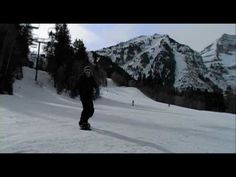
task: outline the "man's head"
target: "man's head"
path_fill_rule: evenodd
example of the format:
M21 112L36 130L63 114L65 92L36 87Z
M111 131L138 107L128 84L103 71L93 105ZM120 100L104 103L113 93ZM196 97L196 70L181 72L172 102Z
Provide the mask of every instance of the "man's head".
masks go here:
M90 77L91 75L91 70L90 66L85 66L84 68L84 72L86 76L86 77Z

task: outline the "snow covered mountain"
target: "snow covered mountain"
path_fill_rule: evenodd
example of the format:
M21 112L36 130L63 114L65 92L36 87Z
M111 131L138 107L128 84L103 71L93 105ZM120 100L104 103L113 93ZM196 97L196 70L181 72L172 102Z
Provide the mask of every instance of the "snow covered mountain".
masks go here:
M217 87L211 80L206 78L205 76L208 72L208 70L204 64L201 55L197 52L193 50L188 46L179 43L174 40L167 35L154 34L150 36L140 36L132 39L126 42L123 42L113 46L96 51L100 55L110 57L112 61L116 63L131 75L134 79L138 79L139 76L145 74L146 78L151 75L153 78L157 78L161 81L163 85L173 86L181 90L188 88L186 87L198 88L202 90L208 89L206 90L213 91L212 87Z
M223 34L221 37L205 48L201 53L204 63L208 69L209 71L208 77L217 85L223 90L225 91L229 85L232 89L236 88L236 35Z
M132 87L118 87L110 80L108 80L108 87L101 87L101 93L102 97L94 102L95 110L94 116L90 120L93 130L91 131L81 131L78 126L79 119L82 109L82 105L79 98L73 99L69 98L65 93L61 95L57 94L49 75L45 72L39 71L37 85L34 80L35 70L25 67L23 69L24 78L21 80L16 80L14 84L14 95L0 95L0 153L235 153L235 115L233 114L194 110L172 105L170 107L166 104L157 102L150 99L137 89ZM134 100L134 106L130 103Z

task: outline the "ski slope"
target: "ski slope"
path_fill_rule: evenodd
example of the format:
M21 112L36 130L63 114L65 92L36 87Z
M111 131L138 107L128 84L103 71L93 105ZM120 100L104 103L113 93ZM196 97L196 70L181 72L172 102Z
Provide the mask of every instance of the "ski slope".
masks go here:
M95 106L95 112L90 121L94 131L83 131L79 129L78 124L82 108L79 98L73 99L69 98L66 93L62 95L56 94L53 84L46 72L39 72L38 78L39 82L36 84L34 80L35 71L25 67L23 80L14 82L14 96L0 95L0 152L3 153L235 153L235 114L220 113L205 111L199 111L171 105L170 108L168 105L156 102L148 98L135 88L129 87L118 87L110 80L108 80L108 87L101 88L101 97L94 102ZM134 101L134 106L131 105L133 99Z

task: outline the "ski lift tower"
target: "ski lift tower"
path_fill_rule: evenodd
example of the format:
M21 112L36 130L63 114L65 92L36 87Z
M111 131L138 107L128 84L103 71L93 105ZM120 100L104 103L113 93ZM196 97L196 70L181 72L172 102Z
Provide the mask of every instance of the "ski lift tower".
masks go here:
M38 62L40 54L40 49L41 43L46 44L48 44L46 43L50 40L47 38L37 38L32 41L39 43L38 44L38 54L36 62L36 68L35 81L37 81L38 69Z
M37 81L38 71L38 62L40 54L40 49L41 43L46 44L47 44L50 39L48 38L42 38L36 37L38 38L34 38L33 41L34 42L38 43L38 55L36 61L36 68L35 81ZM32 29L39 29L40 24L38 27L34 26L32 26ZM49 33L49 29L53 29L55 28L53 27L49 27L51 28L49 28L48 27L48 31Z

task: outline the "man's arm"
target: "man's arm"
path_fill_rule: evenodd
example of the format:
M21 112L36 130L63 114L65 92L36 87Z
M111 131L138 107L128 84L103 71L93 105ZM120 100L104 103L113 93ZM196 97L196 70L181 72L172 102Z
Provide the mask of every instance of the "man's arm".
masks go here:
M80 88L81 79L81 75L78 80L76 82L74 89L78 92Z

